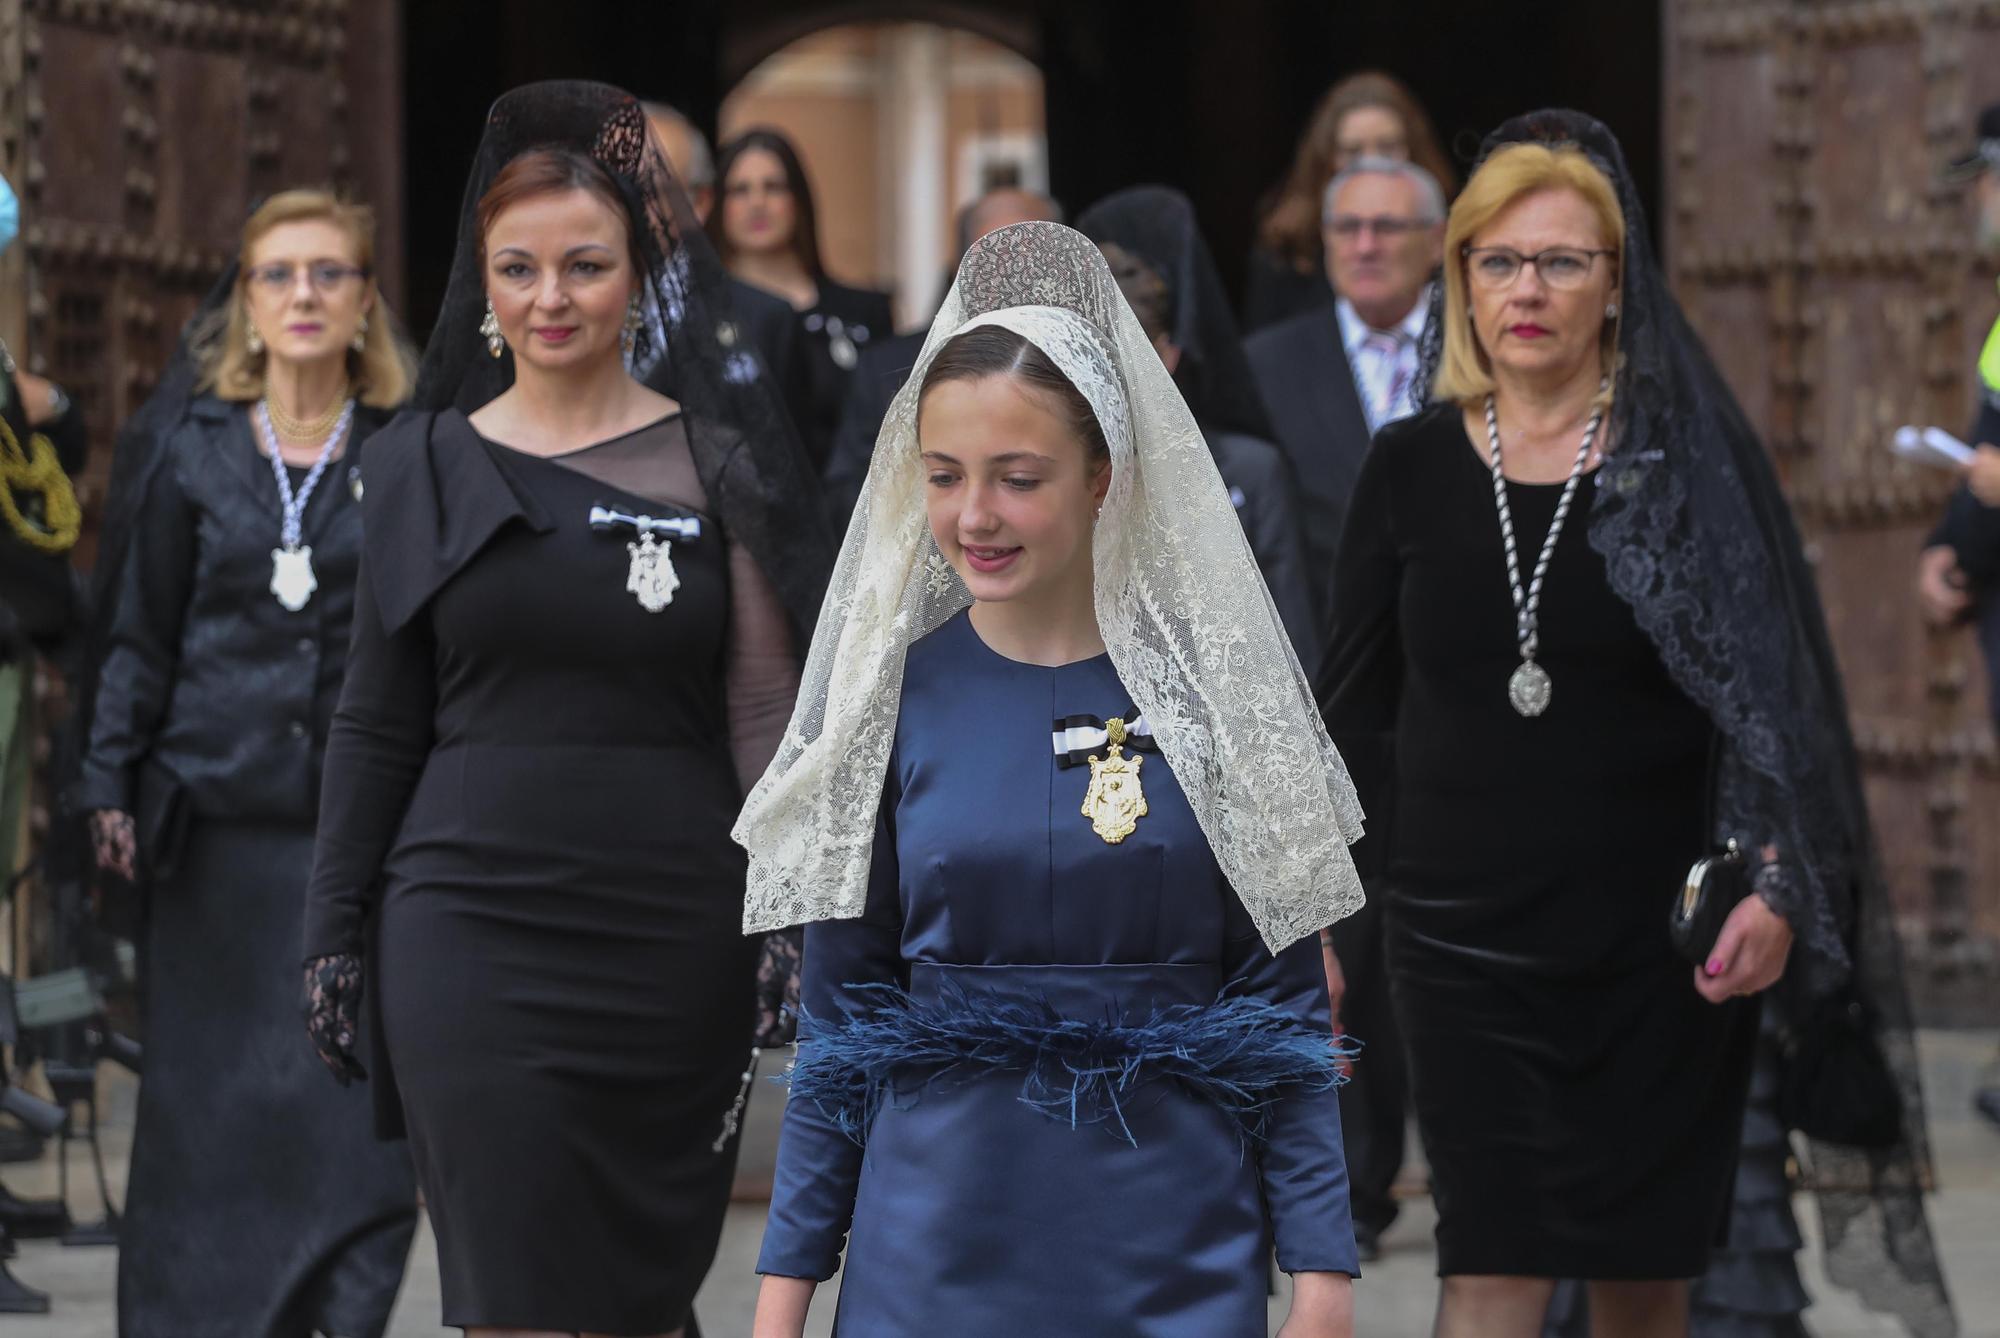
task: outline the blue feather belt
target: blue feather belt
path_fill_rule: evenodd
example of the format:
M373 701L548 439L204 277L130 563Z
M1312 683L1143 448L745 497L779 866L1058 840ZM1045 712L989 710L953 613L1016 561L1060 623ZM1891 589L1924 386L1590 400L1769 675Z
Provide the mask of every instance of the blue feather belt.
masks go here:
M1136 1147L1123 1105L1144 1085L1163 1080L1233 1116L1246 1142L1262 1141L1275 1104L1288 1095L1329 1090L1343 1082L1341 1067L1356 1048L1260 997L1227 994L1210 1002L1156 1004L1139 1020L1128 1020L1114 1004L1099 1021L1065 1016L1044 997L1025 998L973 991L947 981L920 998L888 984L850 986L875 997L872 1009L831 1019L804 1017L796 1060L789 1074L791 1099L808 1099L853 1142L864 1143L870 1122L886 1099L913 1100L925 1089L1002 1071L1022 1074L1018 1100L1071 1127L1097 1123Z

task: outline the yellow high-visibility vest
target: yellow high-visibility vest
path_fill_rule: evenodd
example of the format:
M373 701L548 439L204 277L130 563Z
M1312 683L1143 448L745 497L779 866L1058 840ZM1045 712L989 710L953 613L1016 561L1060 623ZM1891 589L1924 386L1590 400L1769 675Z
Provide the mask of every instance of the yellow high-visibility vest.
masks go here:
M1996 321L1983 347L1978 366L1978 371L1984 390L1989 397L2000 397L2000 319Z

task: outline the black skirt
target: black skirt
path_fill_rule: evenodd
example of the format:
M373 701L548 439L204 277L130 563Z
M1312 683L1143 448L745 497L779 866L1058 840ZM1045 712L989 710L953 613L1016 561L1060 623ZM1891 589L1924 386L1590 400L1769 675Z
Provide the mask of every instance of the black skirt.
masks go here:
M309 1338L317 1332L367 1338L384 1333L403 1275L417 1219L414 1179L405 1145L374 1140L368 1091L338 1086L314 1053L300 1018L303 894L314 843L310 826L197 821L190 828L175 873L151 888L148 917L145 1057L119 1256L118 1303L121 1338L191 1338L219 1333L260 1338Z

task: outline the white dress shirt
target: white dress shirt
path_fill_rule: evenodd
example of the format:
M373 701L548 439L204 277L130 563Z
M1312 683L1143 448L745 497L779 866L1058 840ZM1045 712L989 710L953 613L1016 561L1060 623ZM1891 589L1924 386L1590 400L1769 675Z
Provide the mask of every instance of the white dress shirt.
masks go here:
M1430 305L1428 287L1400 323L1390 330L1376 330L1367 325L1344 296L1335 302L1342 341L1371 435L1387 423L1411 414L1421 407L1423 393L1418 385L1420 369L1419 345Z

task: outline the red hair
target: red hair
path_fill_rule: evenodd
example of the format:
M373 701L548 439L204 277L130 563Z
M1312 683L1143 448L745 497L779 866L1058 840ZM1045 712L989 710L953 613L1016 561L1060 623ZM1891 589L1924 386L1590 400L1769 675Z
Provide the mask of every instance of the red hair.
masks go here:
M636 269L638 262L636 239L629 237L630 226L626 202L612 173L593 158L568 148L549 147L526 150L506 163L479 199L476 212L483 255L484 239L500 215L514 205L531 198L580 189L600 201L628 225L628 246Z

